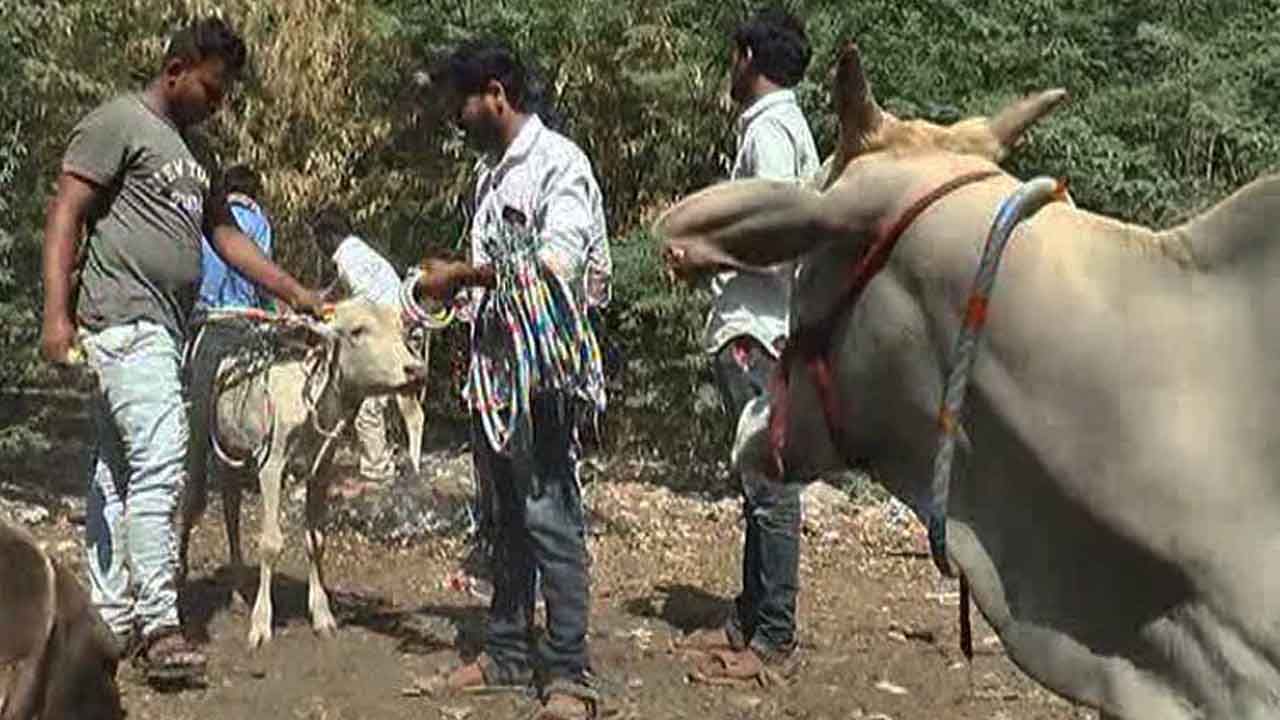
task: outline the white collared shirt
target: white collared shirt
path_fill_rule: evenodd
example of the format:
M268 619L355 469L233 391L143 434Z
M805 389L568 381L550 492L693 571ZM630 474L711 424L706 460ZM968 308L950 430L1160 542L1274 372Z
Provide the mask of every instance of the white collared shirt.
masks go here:
M495 235L504 216L520 218L540 236L543 244L539 254L542 261L576 291L587 307L604 307L610 300L612 265L602 195L587 156L569 139L545 126L537 115L530 115L502 158L492 165L486 158L479 163L470 235L473 264L489 263L483 247L483 239Z
M737 122L738 150L730 179L760 178L802 183L819 170L821 163L810 129L793 91L784 89L772 92L759 98L741 114ZM774 343L788 334L789 303L795 270L793 262L775 266L776 273L769 275L740 274L730 271L717 274L711 281L712 299L703 338L703 349L712 355L735 337L746 335L755 338L773 355L778 356Z

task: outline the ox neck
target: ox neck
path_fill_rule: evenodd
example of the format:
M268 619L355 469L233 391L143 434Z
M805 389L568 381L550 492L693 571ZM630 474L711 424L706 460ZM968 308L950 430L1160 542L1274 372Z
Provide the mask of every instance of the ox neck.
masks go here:
M822 407L827 430L833 442L832 447L840 449L845 427L844 415L837 397L830 354L830 345L838 324L858 300L866 286L886 265L897 243L920 214L955 190L1000 175L1000 170L984 169L961 174L935 187L916 200L878 233L866 250L854 262L845 276L844 284L835 301L816 322L798 325L789 336L782 358L771 382L771 396L775 398L771 412L769 432L777 472L783 471L788 420L787 386L791 369L799 365L804 367L810 375Z

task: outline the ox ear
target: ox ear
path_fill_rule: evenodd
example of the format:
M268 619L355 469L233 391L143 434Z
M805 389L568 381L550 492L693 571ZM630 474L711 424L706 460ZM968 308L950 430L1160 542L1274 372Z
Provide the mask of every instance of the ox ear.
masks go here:
M721 183L692 195L665 212L653 226L654 235L665 242L664 259L675 272L684 276L719 268L747 270L762 268L795 258L809 252L820 240L821 196L811 189L776 181L754 179Z
M855 43L849 42L843 48L836 63L833 91L833 99L840 123L840 133L834 171L837 175L850 160L863 152L869 139L879 131L884 121L885 116L875 99L865 72L860 50Z
M1011 152L1027 129L1057 108L1068 96L1067 90L1059 88L1028 96L1016 101L988 120L989 130L1005 153Z

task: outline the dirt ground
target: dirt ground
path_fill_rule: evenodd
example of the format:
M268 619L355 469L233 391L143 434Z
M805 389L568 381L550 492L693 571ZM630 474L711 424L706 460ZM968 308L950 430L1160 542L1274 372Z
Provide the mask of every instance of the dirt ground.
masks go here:
M591 653L610 716L622 718L792 718L825 719L998 718L1039 720L1097 717L1043 690L1007 660L996 637L975 611L973 663L967 665L959 649L955 584L938 578L916 524L899 520L885 503L858 504L826 485L811 493L806 511L800 616L804 668L783 687L707 688L686 681L689 665L669 650L671 637L719 621L736 589L741 545L740 511L733 498L672 492L665 481L676 469L618 458L591 461L586 474L593 566ZM327 573L340 630L334 639L315 637L306 615L305 559L296 508L287 511L287 551L275 580L276 637L256 654L246 650L247 611L233 601L220 508L214 501L194 537L192 580L183 602L185 615L210 657L209 685L202 689L158 694L121 669L124 700L131 720L180 720L185 718L346 720L416 718L521 718L534 711L533 701L521 696L432 698L417 690L422 680L476 649L485 611L480 601L446 583L462 551L456 531L413 543L381 544L351 530L335 529L327 556ZM83 575L80 528L74 522L87 432L73 405L52 417L62 439L50 451L9 464L8 478L0 474L0 500L17 494L53 509L48 518L30 527L56 558ZM420 482L453 499L467 472L466 453L455 444L429 453ZM249 563L254 563L260 499L248 494L242 526ZM251 566L242 583L251 602L258 573Z

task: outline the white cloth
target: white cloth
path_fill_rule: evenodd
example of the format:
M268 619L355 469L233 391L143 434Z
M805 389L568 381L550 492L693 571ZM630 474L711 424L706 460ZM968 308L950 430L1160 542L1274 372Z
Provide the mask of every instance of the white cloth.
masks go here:
M354 298L366 300L375 304L399 306L400 279L393 266L380 254L358 237L348 236L339 245L333 256L340 276L351 290Z
M820 169L821 164L809 126L791 90L777 90L759 98L741 114L737 123L738 150L730 179L760 178L794 182L804 182ZM790 297L795 271L794 262L774 266L772 275L755 275L726 271L713 276L711 284L712 301L703 336L703 349L712 355L735 337L746 335L755 338L776 358L775 341L787 335Z

